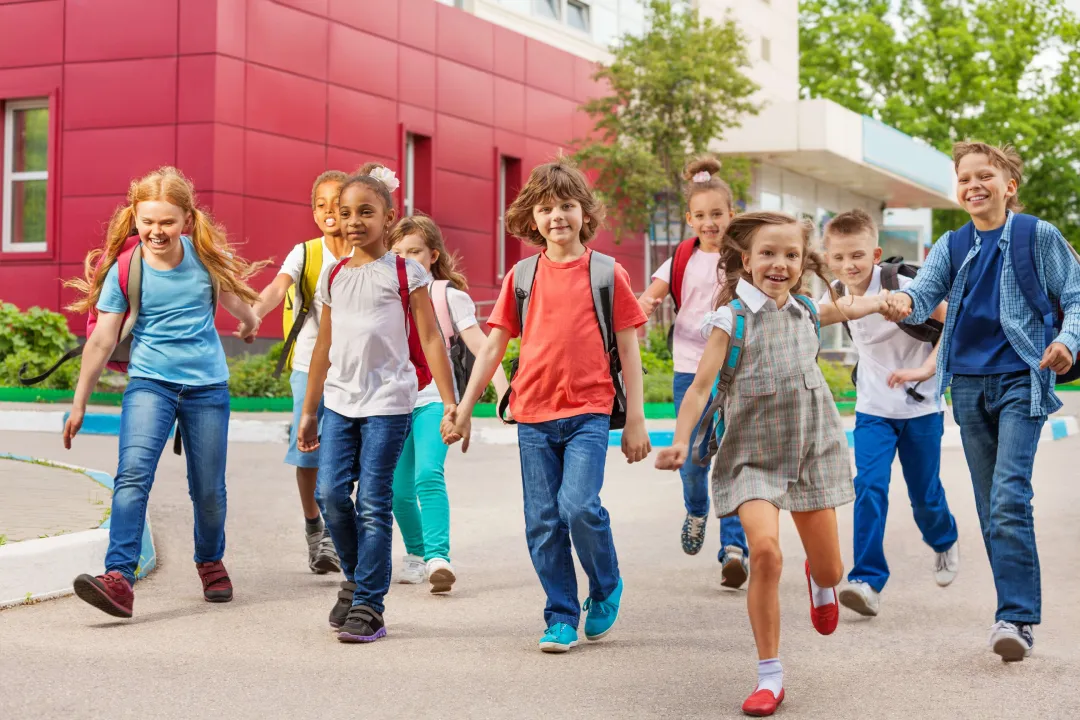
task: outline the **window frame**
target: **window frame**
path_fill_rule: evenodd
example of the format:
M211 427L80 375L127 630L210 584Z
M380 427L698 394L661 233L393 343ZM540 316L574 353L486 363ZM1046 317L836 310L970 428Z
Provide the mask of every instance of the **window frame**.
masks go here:
M53 208L52 199L55 195L54 147L54 104L49 96L5 100L3 104L3 145L0 154L2 161L2 190L0 196L0 250L3 254L20 257L41 256L49 254ZM46 167L45 171L25 171L16 173L13 168L14 160L14 123L15 111L43 109L49 114L46 134L47 151ZM45 221L45 238L43 242L27 243L16 243L13 237L14 207L13 203L15 182L42 181L46 182Z
M591 7L589 3L582 0L565 0L565 11L566 25L571 29L591 35L592 34L591 15ZM577 7L582 11L581 14L584 18L585 24L585 28L576 27L570 23L570 10L571 6Z

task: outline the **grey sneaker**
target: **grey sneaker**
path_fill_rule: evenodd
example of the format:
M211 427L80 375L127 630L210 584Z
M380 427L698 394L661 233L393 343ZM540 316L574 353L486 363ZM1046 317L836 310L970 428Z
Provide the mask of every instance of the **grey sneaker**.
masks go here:
M721 571L722 577L721 586L736 589L742 586L747 580L749 573L749 567L748 560L740 547L731 545L725 547L720 559L722 567Z
M1026 657L1030 656L1034 643L1032 626L1028 624L999 621L991 629L990 643L992 650L1006 662L1012 662L1021 661Z
M936 583L941 587L945 587L952 583L958 573L960 560L959 553L958 542L952 545L947 551L935 554L935 561L934 574Z
M356 584L348 581L342 581L336 602L329 615L329 624L332 630L339 630L345 623L352 605Z
M340 560L329 534L324 526L320 526L319 530L306 533L309 559L309 569L316 574L326 574L332 572L338 572L340 568Z
M865 582L861 581L852 581L838 594L838 600L841 605L861 615L871 617L877 616L879 611L879 593Z
M704 540L707 520L707 516L700 517L694 516L688 513L685 518L681 533L681 543L683 551L687 554L694 555L700 551Z

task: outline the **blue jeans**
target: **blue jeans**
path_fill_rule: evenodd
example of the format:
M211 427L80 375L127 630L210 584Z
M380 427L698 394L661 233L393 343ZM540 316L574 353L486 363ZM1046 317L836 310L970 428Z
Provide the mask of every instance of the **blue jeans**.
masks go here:
M910 419L890 419L857 412L854 432L857 472L854 482L856 494L854 509L854 563L847 580L867 582L876 592L881 592L890 578L883 547L893 458L898 452L916 524L922 534L923 541L936 552L946 552L957 540L957 529L954 517L950 512L940 477L941 440L943 433L943 413L934 413Z
M384 611L383 600L389 588L391 577L392 529L392 490L394 470L410 428L411 414L350 418L325 408L320 445L325 459L320 462L315 496L340 559L345 578L357 585L352 604L367 606L380 613ZM354 485L356 489L356 503L353 499Z
M997 621L1038 624L1041 618L1041 582L1032 508L1033 489L1031 479L1035 454L1046 416L1030 417L1030 372L1024 371L986 376L955 376L952 381L953 416L960 427L965 454L972 479L977 511L998 597Z
M709 467L701 467L688 458L680 470L683 485L684 503L687 513L699 517L706 517L709 512ZM737 515L723 518L720 522L720 553L722 557L725 547L733 545L742 549L744 555L748 555L748 544L740 519ZM673 378L674 407L677 414L685 395L695 377L693 373L675 372ZM714 428L711 419L706 432L700 439L700 447L706 446Z
M289 444L284 463L290 465L301 468L317 468L319 464L320 449L318 448L311 452L301 452L297 446L297 434L302 415L302 409L306 393L308 373L304 371L292 370L290 377L290 383L293 400L293 413L289 436ZM323 402L321 398L317 410L317 417L321 427L324 410Z
M603 484L611 417L603 414L588 414L540 423L522 423L517 426L522 474L526 538L532 561L547 597L544 615L546 624L566 623L577 629L580 616L577 581L571 549L571 538L581 565L589 580L589 596L595 601L605 600L616 588L620 575L607 511L601 504L599 493Z
M225 477L230 401L227 383L204 386L188 386L137 377L130 379L123 396L120 423L118 468L113 490L109 545L105 560L106 571L119 571L130 583L134 581L139 562L148 498L160 457L169 439L174 423L179 422L187 466L189 492L194 508L194 559L196 563L218 561L223 557L225 545L226 494Z

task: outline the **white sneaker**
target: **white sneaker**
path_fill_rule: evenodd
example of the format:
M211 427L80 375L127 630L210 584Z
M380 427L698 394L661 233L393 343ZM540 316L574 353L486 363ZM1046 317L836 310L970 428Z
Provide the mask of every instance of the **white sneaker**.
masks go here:
M1031 625L1004 621L999 621L991 628L990 643L992 650L1006 662L1012 662L1021 661L1026 657L1030 656L1033 648L1034 640Z
M449 561L442 558L434 558L427 563L427 572L431 585L430 592L434 594L450 592L452 586L456 580L456 576Z
M878 615L879 609L879 593L866 583L862 581L853 581L840 592L838 598L840 604L863 616L873 617Z
M935 580L939 586L944 587L952 583L958 572L960 559L959 555L958 542L955 542L947 551L935 554L935 561L934 574Z
M398 583L403 584L420 584L424 582L426 578L426 566L422 557L411 555L406 555L402 557L402 562L396 574Z

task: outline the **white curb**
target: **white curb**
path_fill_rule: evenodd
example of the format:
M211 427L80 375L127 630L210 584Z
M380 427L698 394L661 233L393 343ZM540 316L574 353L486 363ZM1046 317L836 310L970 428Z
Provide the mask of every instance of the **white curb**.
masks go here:
M10 543L0 546L0 607L4 607L71 594L73 590L72 583L75 577L81 573L98 574L102 571L109 538L108 529L97 528L63 535Z

